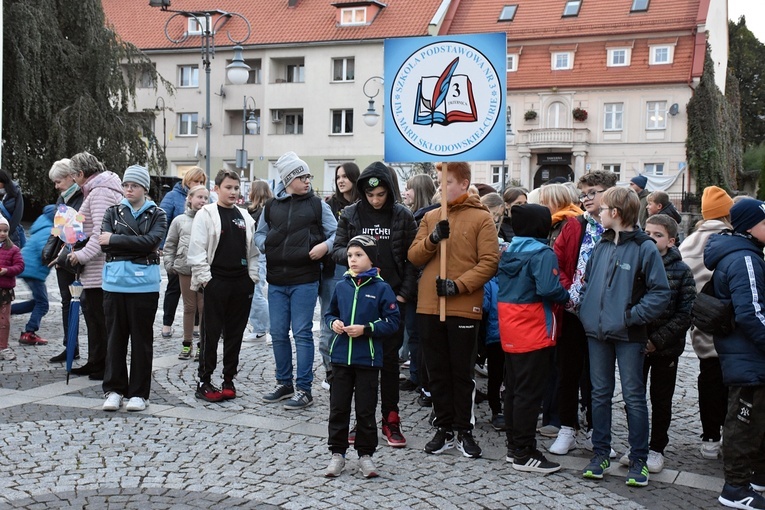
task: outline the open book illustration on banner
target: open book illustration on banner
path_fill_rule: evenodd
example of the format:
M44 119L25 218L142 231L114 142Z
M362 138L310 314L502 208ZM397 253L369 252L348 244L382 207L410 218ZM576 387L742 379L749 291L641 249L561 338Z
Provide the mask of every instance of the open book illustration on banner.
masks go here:
M447 125L454 122L474 122L478 120L476 110L471 81L467 75L461 74L455 74L459 61L459 56L446 67L440 76L425 76L420 79L418 87L417 99L415 107L414 124L423 125L431 125L436 124Z

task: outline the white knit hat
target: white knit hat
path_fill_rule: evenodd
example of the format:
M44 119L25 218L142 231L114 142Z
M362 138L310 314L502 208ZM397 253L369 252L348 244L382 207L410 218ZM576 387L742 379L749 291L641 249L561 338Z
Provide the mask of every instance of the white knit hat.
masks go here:
M290 151L282 155L277 161L275 165L279 173L281 179L285 186L288 186L296 178L305 175L310 175L310 170L306 162L300 159L295 152Z

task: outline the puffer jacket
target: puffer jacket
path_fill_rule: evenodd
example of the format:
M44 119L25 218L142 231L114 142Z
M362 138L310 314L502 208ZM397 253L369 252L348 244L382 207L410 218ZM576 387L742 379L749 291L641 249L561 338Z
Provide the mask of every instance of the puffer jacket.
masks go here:
M417 233L417 225L410 210L401 204L396 203L392 191L392 184L389 171L381 164L382 168L371 166L364 170L358 180L356 185L360 185L372 178L378 178L383 186L388 190L387 201L380 211L390 213L390 245L393 259L383 266L381 275L393 288L396 293L408 301L416 300L417 270L408 259L408 251ZM364 227L374 227L369 221L368 211L373 208L368 202L366 196L363 192L359 201L344 208L339 218L332 253L332 257L336 264L347 267L347 243L355 236L363 233ZM385 266L395 268L395 275L385 273ZM389 253L379 252L378 263L382 257L388 257Z
M105 211L110 207L119 203L123 197L121 180L118 175L110 171L104 171L91 176L85 183L82 188L84 199L79 211L84 216L83 229L88 238L86 245L80 250L74 252L79 264L84 265L80 275L80 280L84 288L101 288L103 269L105 258L98 241Z
M691 270L683 261L679 250L675 247L670 247L667 252L662 258L671 293L671 301L656 321L650 323L647 328L649 339L657 349L648 356L667 357L678 357L684 350L686 333L691 326L691 310L696 294L695 282Z
M712 279L716 297L732 303L735 316L735 328L728 336L714 336L715 347L720 359L723 376L723 383L727 386L765 386L765 291L765 262L763 258L763 245L753 238L728 231L710 236L704 251L704 262L707 268L715 272Z
M567 219L576 217L582 215L584 212L580 208L573 204L572 204L556 212L552 216L552 223L549 235L548 236L548 242L549 246L553 247L557 239L560 234Z
M569 299L569 295L559 280L557 258L551 248L542 240L516 235L500 259L498 276L499 282L498 307L500 336L503 350L508 353L526 353L554 346L556 342L557 327L554 304L561 304Z
M623 341L647 343L647 325L657 319L670 302L670 290L661 257L652 239L640 229L620 232L618 245L615 241L614 230L606 230L593 251L585 270L585 282L580 303L579 318L588 337L604 341Z
M337 284L324 319L330 331L332 322L339 319L346 325L365 325L364 334L353 339L345 333L339 334L333 333L329 348L331 363L344 365L381 368L383 361L383 338L391 335L399 329L400 314L396 297L391 288L378 274L378 269L374 267L367 272L354 276L349 272L345 272L344 279Z
M187 258L191 234L192 224L197 211L188 207L184 214L176 217L170 226L163 250L163 260L165 268L168 273L174 273L186 275L191 275L192 271L191 266L188 262Z
M57 207L53 204L44 206L43 213L35 220L30 229L30 234L26 244L21 251L25 266L24 270L18 277L45 281L51 269L43 263L41 254L50 236L51 229L53 225L53 218Z
M482 319L483 287L497 272L499 257L497 233L492 216L476 195L464 195L447 206L448 221L450 226L450 237L445 240L447 252L447 268L446 277L454 281L459 291L458 295L446 298L446 315L478 320ZM436 291L436 280L439 274L440 264L440 248L428 239L440 219L440 208L429 211L424 215L414 241L408 252L409 260L416 266L424 266L423 272L418 284L417 314L439 315L439 298Z
M704 264L704 249L710 236L723 231L728 228L727 224L718 220L707 220L700 224L696 231L685 239L679 248L683 260L690 268L696 284L696 291L700 292L703 287L712 277L712 273ZM691 328L691 342L695 353L701 359L718 357L712 335L695 328Z
M172 224L175 218L181 216L185 213L188 188L181 183L183 182L177 182L174 186L172 190L165 195L160 204L160 208L164 210L166 214L168 224Z
M2 198L2 203L7 212L11 215L5 218L9 221L9 237L13 243L18 246L20 242L18 228L21 224L21 222L24 212L24 199L20 187L16 181L12 181L10 187L13 189L6 191Z
M8 269L6 273L0 276L0 288L7 289L13 289L16 285L16 278L24 269L24 262L19 248L14 244L9 248L4 246L0 246L0 267Z

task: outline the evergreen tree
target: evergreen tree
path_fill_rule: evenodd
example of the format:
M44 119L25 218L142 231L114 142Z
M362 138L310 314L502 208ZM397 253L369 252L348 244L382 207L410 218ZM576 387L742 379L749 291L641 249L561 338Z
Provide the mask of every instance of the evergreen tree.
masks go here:
M741 99L738 81L733 72L728 68L726 83L725 101L723 105L724 115L724 125L726 132L724 133L725 147L724 153L728 179L733 190L741 190L747 177L743 172L740 106Z
M3 167L19 181L25 193L48 201L56 195L47 175L52 162L86 150L97 156L110 170L120 173L132 163L146 164L151 154L150 168L162 165L164 155L150 128L153 114L130 113L138 78L146 73L155 84L159 78L150 62L137 48L120 40L107 25L100 0L3 0L4 17L3 90Z
M705 188L712 185L720 186L727 190L731 190L731 184L728 180L725 170L725 142L724 137L725 129L722 124L723 116L724 99L714 81L714 65L708 44L706 54L703 73L700 82L687 106L688 124L688 133L686 141L686 151L688 163L696 178L696 188L699 192Z
M738 79L741 97L740 106L740 114L742 125L742 136L744 148L755 146L765 141L765 58L765 45L757 39L747 27L745 17L741 16L737 24L729 20L729 57L728 66L734 73Z

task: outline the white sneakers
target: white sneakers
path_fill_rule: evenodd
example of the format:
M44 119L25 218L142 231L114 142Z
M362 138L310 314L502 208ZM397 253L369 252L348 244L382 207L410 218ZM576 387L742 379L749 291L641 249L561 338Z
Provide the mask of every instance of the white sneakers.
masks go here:
M122 405L123 397L119 394L115 392L108 392L105 396L106 398L102 408L105 411L116 411L120 409Z
M576 442L577 431L573 427L562 426L555 441L548 449L549 452L556 455L566 455Z
M325 471L325 477L331 478L340 476L345 466L345 458L342 454L338 453L334 453L328 466Z
M713 460L718 458L720 453L721 447L721 441L703 441L700 448L700 453L703 458Z
M649 473L658 473L662 471L664 466L664 457L661 453L651 450L649 450L646 466L648 467ZM620 457L619 463L629 468L630 462L629 457L630 451L629 448L621 458Z
M141 411L145 410L148 403L146 400L141 397L131 397L126 405L126 410L133 412Z
M16 356L13 350L9 347L8 348L0 350L0 360L11 361L16 359Z
M123 400L123 396L115 392L109 392L105 395L106 399L102 407L103 411L118 411L122 406ZM145 410L148 403L148 401L140 397L131 397L126 404L126 410L133 412Z

